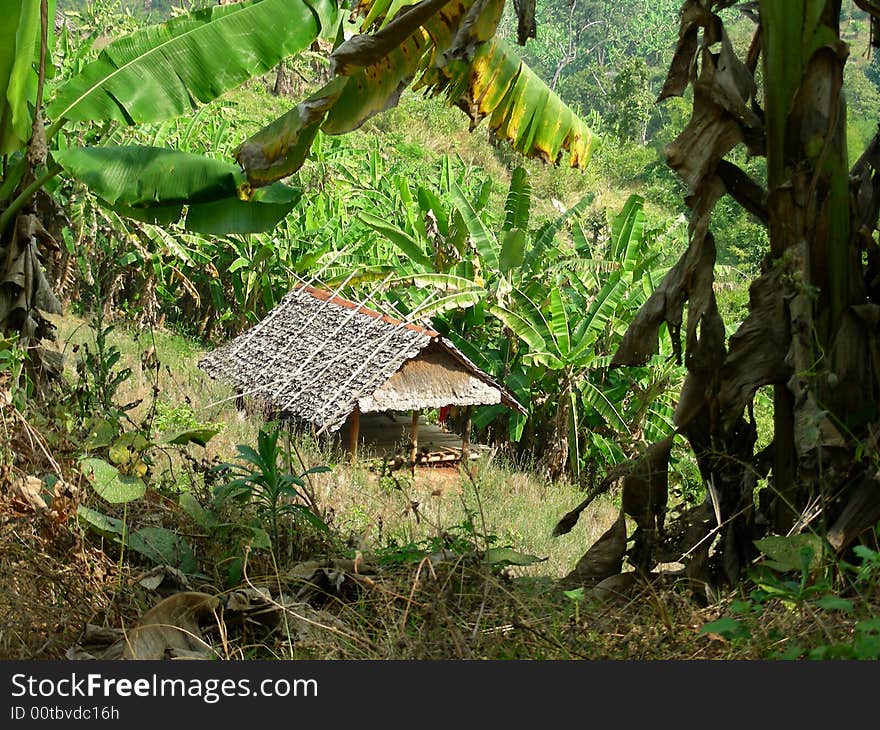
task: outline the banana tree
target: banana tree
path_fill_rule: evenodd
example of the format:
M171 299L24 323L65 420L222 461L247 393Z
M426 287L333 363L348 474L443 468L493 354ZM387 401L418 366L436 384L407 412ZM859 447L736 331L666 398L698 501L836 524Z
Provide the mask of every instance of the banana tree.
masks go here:
M552 474L561 473L568 461L568 470L578 479L583 461L584 445L591 441L586 425L627 445L641 434L648 419L651 431L666 431L656 399L661 398L675 370L666 363L654 363L658 367L625 377L608 371L612 351L623 335L630 314L652 293L657 255L645 234L645 221L642 198L633 195L618 215L613 218L604 266L595 258L581 258L587 252L582 244L579 257L561 261L554 267L559 281L549 284L535 281L528 292L514 287L504 303L493 304L489 311L527 347L519 356L524 366L532 368L532 390L550 389L554 426L548 457ZM585 283L577 269L592 271L596 278ZM639 383L641 397L633 399L633 383ZM585 412L593 413L593 417L584 419Z
M689 124L666 149L667 161L687 185L690 219L688 247L633 321L615 357L616 366L643 364L657 351L657 331L666 326L688 371L674 419L676 430L689 440L707 488L707 502L684 515L674 530L663 530L670 439L656 443L612 477L624 479L624 504L640 526L639 566L647 571L655 564L658 545L665 554L686 554L687 574L695 582L737 582L756 554L754 541L770 530L783 534L818 529L834 550L844 551L880 518L880 491L876 462L880 386L877 231L880 206L880 133L851 169L848 164L844 69L849 50L840 33L841 0L761 0L747 11L756 24L752 43L743 56L736 53L719 12L733 4L728 0L687 0L682 7L679 39L661 99L693 90L693 113ZM728 339L714 293L716 243L709 226L713 208L727 194L768 228L770 247L761 275L751 284L748 316ZM754 398L763 385L774 388L773 443L757 453ZM763 179L753 179L727 158L738 145L768 159ZM855 1L871 17L873 46L880 46L880 4L871 0ZM580 507L561 520L557 533L571 529ZM709 551L716 532L719 549Z
M60 250L45 210L53 208L44 188L62 172L84 182L109 207L125 216L165 224L183 218L188 229L209 232L271 229L296 203L300 192L280 183L259 191L252 189L240 169L233 164L172 149L143 146L110 146L72 147L62 133L78 123L128 126L156 122L187 113L309 45L320 34L336 29L338 8L332 0L257 0L203 10L158 26L145 28L109 45L70 79L53 80L54 3L47 0L23 0L11 4L12 15L3 25L0 57L0 155L2 162L0 196L0 331L20 333L27 345L51 335L51 327L39 311L60 311L43 271L40 260ZM282 13L290 22L275 22Z

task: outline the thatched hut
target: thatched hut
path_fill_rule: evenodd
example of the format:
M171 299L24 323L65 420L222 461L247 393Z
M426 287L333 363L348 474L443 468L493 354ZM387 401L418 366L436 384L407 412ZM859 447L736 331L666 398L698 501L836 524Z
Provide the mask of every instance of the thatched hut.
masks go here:
M344 429L348 446L355 454L361 437L361 414L412 412L409 434L413 461L419 461L419 415L422 410L452 406L463 407L468 414L474 405L501 404L525 414L525 409L509 391L476 366L454 344L434 330L412 323L407 323L310 285L298 285L259 323L205 357L198 366L212 377L229 383L238 393L260 400L275 416L290 419L312 427L316 433L332 433ZM470 424L467 416L459 456L468 454ZM375 434L379 421L374 419L371 426ZM385 419L389 425L400 421Z

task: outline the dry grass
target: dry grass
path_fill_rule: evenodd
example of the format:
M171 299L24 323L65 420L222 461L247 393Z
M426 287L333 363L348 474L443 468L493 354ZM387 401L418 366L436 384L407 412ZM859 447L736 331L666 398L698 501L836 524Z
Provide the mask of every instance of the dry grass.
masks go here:
M272 627L220 625L206 631L218 654L228 659L275 658L430 659L466 658L529 659L756 659L772 657L795 643L806 647L851 642L856 616L876 615L878 595L857 595L855 613L822 612L807 604L790 608L777 601L741 618L749 636L737 638L699 632L703 624L730 613L731 602L743 595L720 596L705 608L677 582L637 583L604 602L590 597L575 602L555 584L613 521L618 510L609 500L596 504L567 536L550 538L553 525L582 496L571 484L547 481L490 457L473 464L470 476L450 468L425 468L383 477L364 462L348 465L331 446L303 438L296 440L306 465L330 464L332 472L314 476L314 488L337 537L334 542L311 543L316 556L360 554L377 568L368 575L336 573L338 581L310 588L308 622L283 597L297 593L288 572L310 543L299 543L275 565L266 550L250 553L245 582L272 592L285 619ZM38 514L11 496L0 474L0 658L62 658L87 623L113 628L132 626L157 598L140 588L136 577L150 565L133 553L121 562L117 548L82 530L73 517L74 501ZM121 327L110 337L134 372L119 395L121 400L144 399L133 417L138 419L153 397L155 377L139 367L142 352L153 346L160 362L158 398L172 405L188 404L199 420L222 423L222 432L209 443L207 457L233 458L236 443L254 443L259 422L236 411L227 391L194 368L201 351L185 340L162 332L132 334ZM177 505L176 490L193 484L193 477L179 458L166 470L155 467L154 489L128 509L131 524L161 524L187 536L195 548L203 572L194 588L222 596L234 587L225 582L230 545L210 537L191 522ZM40 475L58 469L88 503L96 500L75 470L75 450L61 438L54 438L56 464L22 434L21 418L13 423L6 412L2 425L16 455L16 471ZM501 569L480 563L473 553L442 560L405 560L394 549L415 543L429 551L466 539L479 549L490 537L496 543L547 559L528 568ZM89 338L88 328L72 317L58 322L68 348Z

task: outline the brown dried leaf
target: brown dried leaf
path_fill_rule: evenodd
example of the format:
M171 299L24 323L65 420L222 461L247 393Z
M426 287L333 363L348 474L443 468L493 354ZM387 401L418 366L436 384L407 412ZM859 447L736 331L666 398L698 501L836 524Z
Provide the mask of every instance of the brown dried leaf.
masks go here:
M880 472L872 477L864 479L852 495L841 513L829 531L827 537L829 543L836 551L840 551L849 545L864 531L874 526L880 518Z
M629 572L613 575L601 581L594 586L591 593L593 597L601 601L606 602L615 599L629 599L630 590L635 586L638 581L638 577L636 572Z
M721 371L719 399L725 429L729 429L743 412L758 388L764 385L784 383L790 375L790 368L784 363L790 335L780 267L775 267L752 283L749 290L749 315L729 341L729 351Z
M219 598L200 592L182 592L165 599L147 612L141 619L136 627L127 633L122 659L155 660L163 659L177 651L191 652L198 651L207 659L211 654L211 648L203 639L199 625L213 616L220 603Z
M644 365L658 350L658 336L659 328L663 322L667 323L677 357L681 359L680 333L682 324L684 303L690 300L687 340L689 350L696 343L698 328L703 316L717 311L712 283L714 279L715 247L711 234L693 238L688 248L676 265L672 268L639 311L627 330L612 361L612 367Z
M674 438L674 434L661 441L653 444L639 457L634 467L623 479L622 507L624 512L635 519L641 526L648 519L653 520L654 516L660 514L665 508L668 498L668 463Z
M635 505L636 495L641 491L637 483L645 480L658 482L648 487L646 491L651 504L663 494L662 482L668 485L668 460L674 438L674 434L661 441L649 446L643 454L619 464L610 470L602 482L589 492L585 500L568 513L558 522L553 531L553 537L569 533L577 522L580 515L596 497L608 490L613 483L622 477L632 480L633 485L630 489L632 504Z
M47 509L47 505L41 495L43 483L39 478L32 476L23 476L12 481L12 490L13 494L21 499L36 511L41 511Z
M616 521L591 547L580 559L573 570L561 580L560 585L566 588L582 585L595 583L614 575L620 573L626 549L627 539L625 513L621 510Z
M694 74L694 66L699 43L699 30L713 21L714 16L695 0L688 0L682 8L678 42L664 86L658 98L658 102L670 97L682 95Z

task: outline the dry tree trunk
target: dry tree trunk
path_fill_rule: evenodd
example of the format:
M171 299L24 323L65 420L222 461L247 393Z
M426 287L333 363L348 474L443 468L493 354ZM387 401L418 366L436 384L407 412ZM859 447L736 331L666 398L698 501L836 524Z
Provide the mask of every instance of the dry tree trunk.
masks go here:
M721 545L710 561L708 548L691 552L687 575L736 583L755 552L754 541L762 524L783 534L807 528L822 530L837 550L845 547L880 516L880 485L872 457L877 455L880 430L880 303L880 252L874 239L880 208L880 133L851 172L847 169L846 112L841 86L848 49L839 36L840 0L760 0L755 37L744 60L736 54L716 10L731 4L725 0L688 0L683 4L679 41L660 100L693 89L693 115L688 125L666 149L667 161L688 186L690 215L688 248L635 318L614 359L614 366L642 365L657 351L659 328L665 322L688 373L673 422L694 450L707 491L707 503L685 514L668 536L661 552L682 551L718 528ZM769 228L771 248L761 275L750 286L749 315L728 341L713 292L716 248L708 223L715 204L727 193ZM770 449L755 455L756 430L751 408L757 388L769 385L775 389L774 442ZM738 145L767 158L767 180L758 182L724 158ZM656 494L668 467L657 460L664 452L652 449L629 465L630 473L652 465L647 481ZM772 473L755 509L755 489L772 462ZM569 531L580 507L564 518L556 532ZM857 0L878 22L880 4ZM762 64L764 95L759 99L755 73ZM642 565L651 565L637 539ZM608 477L627 476L626 466ZM673 543L687 535L687 546Z

